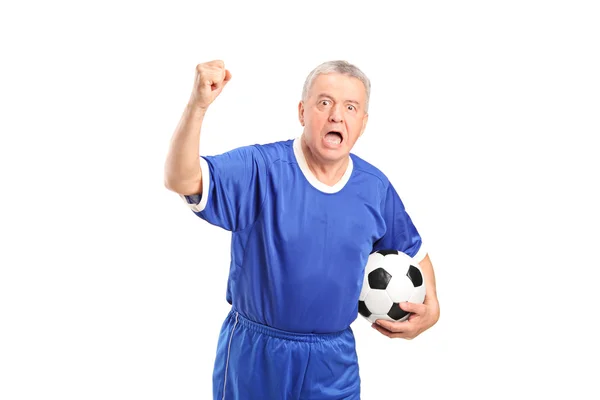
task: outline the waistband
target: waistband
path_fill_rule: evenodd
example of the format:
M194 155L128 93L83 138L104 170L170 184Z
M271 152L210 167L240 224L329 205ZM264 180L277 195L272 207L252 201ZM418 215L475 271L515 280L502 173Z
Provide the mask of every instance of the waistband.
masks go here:
M243 316L236 310L232 309L229 313L228 317L238 324L243 326L251 330L273 337L291 341L312 342L326 341L335 339L346 333L351 333L351 329L349 327L341 331L328 333L299 333L282 330L255 322Z

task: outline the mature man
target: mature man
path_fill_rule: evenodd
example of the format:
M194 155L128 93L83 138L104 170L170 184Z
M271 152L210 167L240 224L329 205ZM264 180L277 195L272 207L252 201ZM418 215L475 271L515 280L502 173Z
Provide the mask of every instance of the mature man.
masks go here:
M221 60L197 65L194 88L184 113L173 135L165 166L166 188L180 194L195 214L210 223L232 232L231 259L226 299L233 306L221 329L213 377L214 399L360 399L360 380L354 338L350 325L356 318L365 265L370 252L381 249L397 249L418 260L425 276L427 293L424 304L402 303L401 308L413 314L404 322L379 321L372 326L386 336L412 339L435 324L440 317L433 268L420 237L395 189L383 173L350 152L367 125L370 81L360 69L344 61L331 61L320 65L307 76L298 110L303 131L301 137L268 144L244 146L216 156L200 156L199 146L201 126L207 109L232 77Z

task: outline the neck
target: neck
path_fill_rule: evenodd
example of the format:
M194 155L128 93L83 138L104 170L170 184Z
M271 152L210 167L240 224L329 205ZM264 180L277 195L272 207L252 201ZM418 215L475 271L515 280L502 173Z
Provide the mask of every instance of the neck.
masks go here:
M344 159L332 161L320 159L319 157L315 156L303 139L301 139L301 147L308 167L317 180L329 186L332 186L339 182L345 173L349 163L349 157L342 158Z

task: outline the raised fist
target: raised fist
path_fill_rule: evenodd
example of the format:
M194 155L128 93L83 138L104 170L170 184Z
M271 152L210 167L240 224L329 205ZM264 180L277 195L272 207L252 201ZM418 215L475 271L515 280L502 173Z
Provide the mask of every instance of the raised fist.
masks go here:
M231 78L231 73L225 69L223 61L217 60L199 64L196 67L195 82L190 101L193 106L206 110L209 106L221 92L224 87Z

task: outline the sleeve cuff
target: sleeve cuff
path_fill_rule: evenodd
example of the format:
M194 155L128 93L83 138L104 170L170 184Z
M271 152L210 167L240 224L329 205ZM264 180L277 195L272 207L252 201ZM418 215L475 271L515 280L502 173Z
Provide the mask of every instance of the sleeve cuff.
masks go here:
M419 263L424 259L427 254L427 251L425 246L424 246L422 242L417 254L412 258Z
M210 181L210 172L208 164L204 158L200 156L200 164L202 176L202 193L198 195L179 195L186 203L191 210L195 212L200 212L204 210L207 205Z

